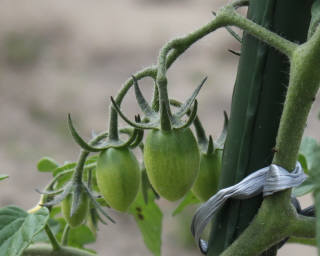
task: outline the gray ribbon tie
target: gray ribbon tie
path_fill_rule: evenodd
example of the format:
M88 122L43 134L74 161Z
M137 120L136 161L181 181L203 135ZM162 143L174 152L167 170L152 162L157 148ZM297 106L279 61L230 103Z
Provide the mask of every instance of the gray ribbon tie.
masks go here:
M196 241L200 241L201 245L200 237L204 229L217 211L222 207L228 198L241 199L246 199L257 195L263 192L263 196L268 196L273 194L273 193L300 185L306 178L300 163L298 161L295 168L292 172L289 172L284 168L274 164L256 171L248 176L238 183L234 185L220 190L207 201L198 208L192 220L191 229L192 234Z

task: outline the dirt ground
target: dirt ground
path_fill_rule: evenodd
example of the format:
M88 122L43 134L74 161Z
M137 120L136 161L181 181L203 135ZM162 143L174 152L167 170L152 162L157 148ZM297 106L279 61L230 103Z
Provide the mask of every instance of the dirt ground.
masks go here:
M43 187L49 180L48 174L38 174L35 167L38 160L44 156L51 156L61 163L67 160L76 160L79 150L67 130L66 119L67 113L71 113L76 124L82 134L89 137L92 129L99 131L105 129L108 116L108 108L110 96L115 95L121 85L131 74L155 62L160 47L171 38L190 32L213 19L211 12L226 1L158 0L87 1L77 0L62 1L38 0L0 0L0 114L1 118L0 131L0 173L10 174L10 179L1 183L0 190L0 206L15 204L27 209L38 201L39 196L33 189ZM229 111L232 91L238 58L228 53L227 49L239 49L240 45L223 30L219 30L190 49L169 71L169 94L183 101L206 74L209 78L199 96L199 112L207 131L215 137L219 135L223 121L223 110ZM102 255L118 256L127 255L150 255L144 245L135 223L129 216L113 213L118 223L101 228L98 241L93 247ZM169 216L176 204L160 201L161 206L165 213L163 237L163 256L181 255L199 255L189 234L191 211L176 218ZM279 256L292 255L317 255L314 248L295 245L287 245L279 251ZM319 139L320 122L315 118L320 106L317 100L305 133ZM126 112L131 117L138 111L131 91L123 105ZM147 80L140 83L146 94L151 96L151 82ZM310 204L310 198L304 200L305 205Z

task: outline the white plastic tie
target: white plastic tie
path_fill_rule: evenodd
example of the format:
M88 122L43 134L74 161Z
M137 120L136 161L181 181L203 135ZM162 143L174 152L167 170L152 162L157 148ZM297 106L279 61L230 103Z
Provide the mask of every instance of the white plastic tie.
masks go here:
M303 171L301 164L298 161L295 168L291 173L282 167L274 164L256 171L251 174L238 183L234 185L220 190L197 209L192 221L191 228L192 235L198 243L200 247L204 240L200 240L200 236L202 235L203 231L214 215L223 205L229 198L238 199L248 199L262 193L264 197L271 195L279 191L298 186L307 178Z

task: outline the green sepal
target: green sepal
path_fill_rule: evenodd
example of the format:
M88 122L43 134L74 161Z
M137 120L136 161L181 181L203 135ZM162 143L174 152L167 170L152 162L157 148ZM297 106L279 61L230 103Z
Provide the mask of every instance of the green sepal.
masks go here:
M140 107L143 112L147 117L152 118L156 113L150 106L144 97L139 87L138 82L136 78L137 77L132 76L134 86L135 94L137 101Z
M188 112L200 91L202 87L207 80L208 77L205 77L201 82L199 85L192 94L190 98L188 98L174 115L179 118L180 118L186 114Z
M181 129L188 128L194 121L197 115L197 113L198 103L196 99L194 102L194 105L189 117L187 121L182 125L174 129Z
M119 141L118 141L111 143L107 143L107 145L103 147L95 147L91 145L84 140L83 140L74 127L72 121L70 113L68 116L68 122L69 128L74 139L81 148L89 152L100 152L105 150L109 148L119 148L126 147L133 143L135 140L138 134L138 133L137 129L136 131L135 129L132 135L126 142L122 143Z
M85 185L83 185L91 201L98 211L102 214L113 223L115 223L115 222L106 212L102 207L97 201L95 197L89 188L84 184Z
M137 128L138 129L157 129L159 125L159 120L153 121L154 122L143 123L139 123L131 121L129 118L127 118L115 101L113 98L114 97L111 97L111 101L113 105L113 106L117 112L122 118L123 120L133 127Z
M226 111L224 111L224 123L222 132L218 139L215 142L215 144L216 148L223 149L224 147L225 142L226 140L228 129L228 123L229 121L228 116Z
M213 140L211 134L209 137L208 147L207 148L207 153L206 151L207 155L213 154L215 149L214 150L214 145Z

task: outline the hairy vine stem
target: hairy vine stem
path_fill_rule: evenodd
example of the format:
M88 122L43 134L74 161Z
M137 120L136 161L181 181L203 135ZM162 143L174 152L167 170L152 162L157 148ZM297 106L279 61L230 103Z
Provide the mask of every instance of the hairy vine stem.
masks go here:
M80 184L82 181L83 170L84 168L85 162L90 153L91 152L89 152L85 150L81 150L80 153L79 159L75 168L75 171L73 176L73 180L76 184ZM102 133L94 138L88 143L91 145L95 145L101 141L103 139L105 139L108 133Z
M312 104L320 85L320 74L316 72L314 67L320 67L320 30L319 26L313 36L305 43L295 48L291 54L291 58L290 77L288 90L281 119L276 142L276 153L272 162L289 170L292 170L296 162L299 148L307 118ZM291 190L290 189L265 198L256 216L250 225L230 247L225 250L222 256L237 255L256 255L260 253L285 237L292 235L299 237L306 237L311 238L315 237L315 229L316 223L315 218L299 216L290 204L290 200ZM253 235L260 239L250 239Z

